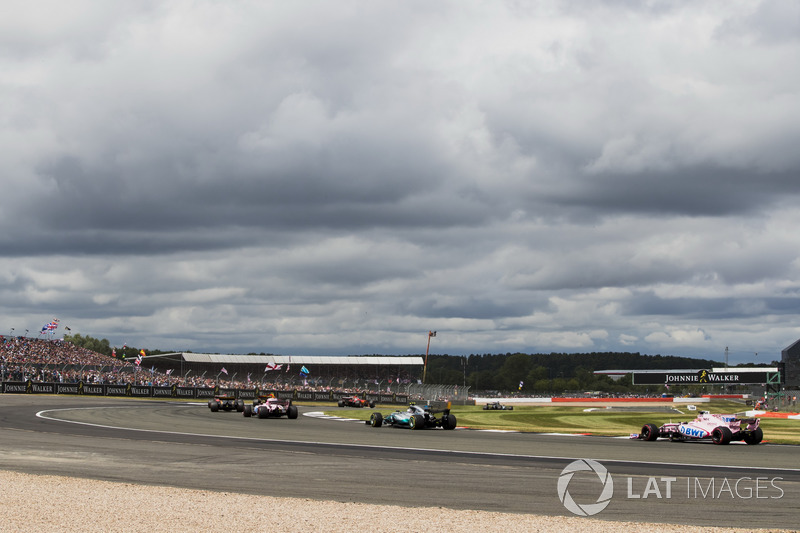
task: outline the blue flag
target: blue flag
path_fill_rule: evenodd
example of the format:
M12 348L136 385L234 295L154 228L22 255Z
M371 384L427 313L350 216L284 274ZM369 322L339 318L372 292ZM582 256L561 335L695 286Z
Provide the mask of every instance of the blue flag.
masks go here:
M306 367L304 366L302 366L300 372L301 375L305 376L309 374L310 373Z

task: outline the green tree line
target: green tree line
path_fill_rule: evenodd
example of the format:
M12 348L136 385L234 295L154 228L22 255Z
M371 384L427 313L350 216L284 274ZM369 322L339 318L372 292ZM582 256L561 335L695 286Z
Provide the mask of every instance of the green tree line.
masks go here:
M720 362L710 360L676 356L648 355L623 352L603 352L599 353L560 353L534 354L516 353L471 355L467 356L429 355L426 382L469 386L473 390L519 391L526 393L557 393L565 391L597 391L623 393L639 390L632 385L630 375L616 381L607 376L593 374L598 370L662 370L688 368L707 368L721 366Z
M472 354L465 356L430 354L425 372L427 383L468 386L474 391L516 391L527 394L560 393L564 391L600 391L612 393L645 392L646 387L632 385L630 374L616 381L607 376L593 374L598 370L660 370L720 367L722 363L714 360L666 355L643 355L639 353L620 352L566 353L529 354L520 352L500 354ZM141 348L130 346L112 347L107 340L76 334L65 336L65 340L96 352L110 356L114 350L118 359L136 358ZM152 355L170 352L156 349L145 349L146 354ZM677 393L685 389L677 388L673 392Z
M65 341L69 341L75 345L105 355L110 356L114 353L116 358L124 360L136 358L142 348L125 345L121 347L111 346L107 339L98 339L90 336L86 336L76 333L77 334L64 336ZM153 350L145 349L146 355L155 355L165 353L170 353L159 350Z

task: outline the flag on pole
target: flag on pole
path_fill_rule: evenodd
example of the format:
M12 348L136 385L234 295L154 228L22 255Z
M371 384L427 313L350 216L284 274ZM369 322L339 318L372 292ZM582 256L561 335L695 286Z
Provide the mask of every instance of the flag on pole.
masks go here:
M308 370L305 366L302 366L300 371L300 375L305 376L309 375L310 372Z
M278 370L282 369L282 364L269 363L266 365L265 372L269 371Z
M135 363L138 366L140 366L142 361L142 357L141 352L137 357Z
M143 350L145 349L141 349L139 353L139 354L141 357L145 357L146 355L145 351Z
M40 334L53 331L58 328L59 319L55 318L50 322L48 323L43 326L40 332Z
M518 390L521 390L524 384L523 380L522 382L521 380L519 383L519 386Z
M115 358L116 358L116 351L115 346L113 349L112 347L112 351L111 356Z
M225 373L223 374L228 375L228 372L226 368L222 366L221 373Z
M173 371L173 369L169 369L166 371L166 375L170 375Z

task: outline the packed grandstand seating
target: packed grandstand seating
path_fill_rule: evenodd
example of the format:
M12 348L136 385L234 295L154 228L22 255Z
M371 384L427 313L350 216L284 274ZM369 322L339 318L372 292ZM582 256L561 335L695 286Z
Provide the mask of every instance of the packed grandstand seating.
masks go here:
M0 381L28 381L52 383L127 384L149 386L212 387L218 385L225 388L248 389L254 388L282 390L301 389L319 391L335 390L352 393L369 392L378 392L378 387L385 391L389 384L409 383L414 379L403 371L399 376L376 375L374 369L350 368L341 376L326 373L304 377L286 372L239 373L232 369L226 375L218 369L180 373L168 368L160 370L148 364L146 356L140 366L130 359L124 360L101 354L75 345L69 341L41 339L19 336L0 336Z

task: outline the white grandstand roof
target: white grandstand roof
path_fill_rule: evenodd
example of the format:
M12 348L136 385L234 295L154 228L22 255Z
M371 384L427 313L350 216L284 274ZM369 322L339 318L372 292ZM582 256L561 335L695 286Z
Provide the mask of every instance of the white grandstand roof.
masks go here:
M147 358L180 355L185 362L197 363L248 364L273 364L350 365L411 366L415 365L422 366L424 362L422 356L297 356L275 355L242 355L182 353L161 354L157 356L147 356Z

